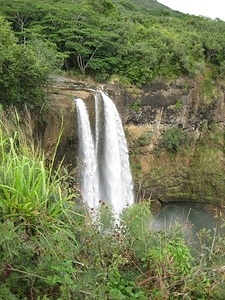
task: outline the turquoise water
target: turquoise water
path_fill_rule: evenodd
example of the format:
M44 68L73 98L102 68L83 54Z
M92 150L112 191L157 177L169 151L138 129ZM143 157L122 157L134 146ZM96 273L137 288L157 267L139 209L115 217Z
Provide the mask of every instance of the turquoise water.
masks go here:
M196 205L188 204L183 204L177 203L179 204L163 204L163 205L159 213L155 216L153 221L151 225L151 229L157 231L174 230L175 227L182 231L184 235L190 243L196 244L199 240L199 234L203 231L208 232L212 237L218 230L217 221L213 215L205 210L204 208Z

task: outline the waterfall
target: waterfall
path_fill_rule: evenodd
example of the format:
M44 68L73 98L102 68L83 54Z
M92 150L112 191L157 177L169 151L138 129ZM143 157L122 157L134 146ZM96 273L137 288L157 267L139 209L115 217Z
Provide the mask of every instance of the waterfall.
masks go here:
M129 158L127 144L120 117L116 107L112 100L104 93L101 91L95 94L95 124L94 137L92 136L90 123L87 110L84 102L80 99L76 99L78 118L79 144L79 154L82 162L81 179L81 189L83 198L90 208L98 209L100 200L111 206L115 214L119 215L124 208L131 205L134 201L132 176L130 169Z
M81 192L83 199L88 205L91 208L97 208L98 204L98 191L97 168L97 164L95 150L94 140L91 132L91 128L88 113L85 104L81 98L76 99L77 116L78 124L79 152L79 156L81 163L80 170L81 168L80 175L80 180Z
M123 209L125 207L132 204L134 200L133 197L133 187L132 178L130 170L129 158L127 145L125 136L121 120L119 114L115 105L109 97L101 91L104 109L104 118L105 124L104 129L104 151L102 154L100 174L102 175L101 180L101 186L99 186L99 190L100 194L103 199L107 199L114 209L115 213L120 213Z

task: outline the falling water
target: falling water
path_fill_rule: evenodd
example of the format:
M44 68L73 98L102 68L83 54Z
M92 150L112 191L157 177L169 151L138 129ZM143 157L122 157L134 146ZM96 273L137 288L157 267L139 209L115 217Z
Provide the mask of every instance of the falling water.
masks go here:
M88 113L85 105L82 99L78 98L76 101L77 114L79 130L78 129L79 145L79 155L81 162L80 182L81 188L81 192L83 199L88 205L91 208L96 208L98 204L98 186L97 173L96 154L95 156L94 142L91 131L90 123Z
M84 102L80 99L76 99L77 105L80 148L80 157L83 162L83 166L81 179L82 194L85 201L89 207L97 209L100 200L110 205L116 214L120 214L125 207L131 205L134 201L132 176L131 175L127 145L122 123L118 112L115 105L109 97L101 91L95 95L95 138L92 137L90 124L87 111Z
M132 176L131 176L129 160L127 144L126 141L121 120L119 114L115 105L112 101L107 95L100 91L102 97L104 108L104 151L102 154L102 158L100 161L100 172L101 186L99 186L99 190L101 198L107 200L111 205L114 209L115 213L120 213L123 209L125 207L132 204L134 200L133 197L133 189Z

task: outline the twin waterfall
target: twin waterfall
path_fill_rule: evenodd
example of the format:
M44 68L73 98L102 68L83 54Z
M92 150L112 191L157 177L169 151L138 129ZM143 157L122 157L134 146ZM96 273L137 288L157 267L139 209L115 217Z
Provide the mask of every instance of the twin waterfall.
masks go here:
M103 202L112 207L113 212L118 215L121 213L124 208L133 204L134 200L132 176L130 169L129 158L126 140L121 120L119 114L115 105L107 95L101 91L95 93L95 126L91 126L87 109L85 104L82 99L76 99L77 116L78 124L79 150L79 156L81 164L80 181L81 193L84 201L90 209L98 210L101 202Z

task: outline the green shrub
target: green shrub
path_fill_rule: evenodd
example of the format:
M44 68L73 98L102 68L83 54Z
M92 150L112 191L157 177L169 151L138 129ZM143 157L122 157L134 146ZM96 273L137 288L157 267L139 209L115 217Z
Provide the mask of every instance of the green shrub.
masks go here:
M178 98L173 106L173 109L176 111L182 110L181 109L183 106L183 104L181 100L179 99Z
M137 100L136 100L132 103L131 108L134 112L139 112L141 108L141 100L139 99Z
M216 91L214 82L211 78L207 78L207 76L199 85L198 89L199 89L200 96L202 97L204 104L209 105L215 99L217 95L217 91Z
M53 44L45 42L39 40L31 41L27 44L19 45L8 23L0 16L0 79L0 102L4 107L12 105L22 108L25 104L30 108L40 107L43 103L47 95L45 89L49 81L49 77L51 73L57 65L59 61L59 56L57 56L57 52Z
M179 149L181 145L183 145L186 141L187 143L187 134L181 129L177 127L173 127L164 132L162 140L164 145L167 150L171 152L178 152Z
M139 138L137 140L138 144L140 145L138 146L145 146L149 144L151 140L152 136L152 132L151 131L147 131L145 132L139 136Z

